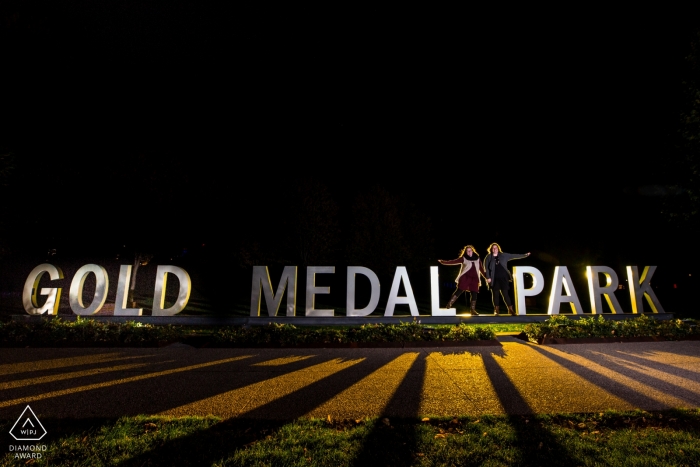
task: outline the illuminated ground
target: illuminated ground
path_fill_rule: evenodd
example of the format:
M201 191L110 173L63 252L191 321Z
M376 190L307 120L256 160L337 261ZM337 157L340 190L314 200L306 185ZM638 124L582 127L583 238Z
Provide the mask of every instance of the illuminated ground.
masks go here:
M279 419L302 417L360 418L366 416L448 416L513 413L590 412L634 409L659 410L673 407L700 408L700 341L539 346L507 337L500 337L502 346L459 348L387 349L196 349L179 345L158 349L0 349L0 418L14 419L28 403L39 417L110 417L139 414L194 415Z

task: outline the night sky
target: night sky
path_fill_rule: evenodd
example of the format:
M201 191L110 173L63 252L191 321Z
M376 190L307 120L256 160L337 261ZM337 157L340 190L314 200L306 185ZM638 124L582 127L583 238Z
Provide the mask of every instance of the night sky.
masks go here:
M351 240L356 219L350 215L358 197L380 188L404 209L404 229L411 230L405 212L414 212L432 234L432 251L418 252L426 263L452 258L469 242L483 255L489 242L498 241L506 252L533 252L533 265L657 265L683 277L695 267L694 231L669 224L661 211L666 187L678 182L677 131L691 42L697 32L684 13L665 22L648 12L605 17L601 12L399 10L345 8L210 6L198 1L144 1L104 2L2 2L3 125L0 148L16 157L13 176L3 191L3 239L16 253L39 258L50 247L73 253L119 250L126 244L156 244L172 251L210 247L222 252L254 243L284 243L286 215L298 183L321 182L338 208L340 249Z

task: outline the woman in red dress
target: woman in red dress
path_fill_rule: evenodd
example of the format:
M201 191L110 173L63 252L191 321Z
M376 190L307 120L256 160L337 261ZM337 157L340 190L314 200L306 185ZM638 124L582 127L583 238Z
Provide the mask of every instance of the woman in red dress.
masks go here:
M446 307L450 308L461 294L465 292L470 292L470 311L472 315L479 315L476 311L476 306L478 291L481 284L481 277L484 273L483 264L472 245L467 245L461 250L459 258L451 260L438 260L439 263L445 265L461 265L460 271L455 281L457 286Z

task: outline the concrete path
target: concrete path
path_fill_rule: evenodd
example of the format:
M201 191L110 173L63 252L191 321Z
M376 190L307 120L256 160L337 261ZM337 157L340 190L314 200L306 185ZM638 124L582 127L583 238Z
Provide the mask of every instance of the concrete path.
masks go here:
M500 346L455 348L389 349L198 349L176 344L162 349L0 349L0 419L14 419L28 404L39 417L115 417L140 414L187 415L215 415L226 418L292 419L298 417L331 417L335 419L356 419L368 416L443 416L569 412L592 412L636 409L657 410L677 407L700 408L700 341L598 344L538 346L503 335Z

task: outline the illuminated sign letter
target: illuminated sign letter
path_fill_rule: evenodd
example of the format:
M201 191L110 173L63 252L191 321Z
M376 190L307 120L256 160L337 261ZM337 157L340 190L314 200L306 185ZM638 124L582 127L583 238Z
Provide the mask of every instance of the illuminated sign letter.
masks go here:
M25 283L23 291L23 303L25 311L31 315L40 315L47 312L50 314L57 314L61 293L61 288L42 288L38 290L40 280L45 273L48 273L51 280L63 279L64 275L60 268L45 263L34 268L30 273ZM47 296L46 302L40 308L37 302L37 293L43 296Z
M439 307L439 281L438 266L431 266L430 269L431 291L431 316L456 316L456 308L448 308L444 309Z
M544 281L542 273L537 268L529 266L515 266L513 276L516 307L516 311L518 315L526 315L526 309L525 296L534 296L542 292L544 285ZM524 288L524 274L529 274L533 280L533 284L531 288L527 289Z
M622 309L614 293L618 286L618 278L614 270L605 266L586 266L586 273L588 281L589 293L591 304L591 313L596 314L603 313L603 308L601 295L604 295L612 313L623 313ZM599 277L600 273L604 275L606 279L606 285L601 288Z
M305 316L322 316L331 317L335 314L333 309L315 309L315 294L330 294L330 287L315 287L315 275L323 273L334 273L336 268L332 266L324 267L315 267L309 266L307 269L306 293Z
M119 274L114 311L114 316L142 316L142 308L127 308L128 291L130 283L132 266L130 265L121 265Z
M69 300L70 306L74 314L84 316L92 315L98 312L103 306L105 302L108 289L108 276L106 270L101 266L94 264L89 264L83 266L78 270L73 278L69 291ZM83 302L83 291L85 280L90 273L94 273L96 282L94 295L90 306L86 307Z
M376 274L366 267L351 266L347 268L347 293L346 316L366 316L371 314L378 306L380 293L380 285L379 280ZM369 279L371 288L371 294L369 303L364 309L356 309L355 297L356 289L356 274L364 275Z
M646 298L649 305L654 313L663 313L665 312L652 289L650 284L651 278L655 272L656 266L646 266L643 271L641 279L638 278L638 270L637 266L626 266L632 309L632 313L643 313L643 302L642 297Z
M260 316L260 307L261 289L264 294L268 316L277 316L282 297L288 284L287 299L286 316L295 316L297 266L286 266L283 271L277 290L276 294L273 293L269 272L267 266L253 266L253 279L251 295L251 303L250 316Z
M191 283L189 274L183 269L176 266L168 265L163 266L158 266L156 274L156 279L153 303L152 316L171 316L177 314L185 308L190 297ZM167 279L167 274L172 274L176 276L179 281L179 290L177 299L172 307L165 309L165 298Z
M385 316L393 316L394 309L396 304L407 304L409 305L412 316L419 316L418 309L410 283L406 268L403 266L398 266L396 270L392 286L389 295L385 312ZM398 297L399 288L402 281L403 280L407 296L403 297Z
M578 298L566 266L555 266L554 277L550 295L548 313L549 315L558 314L561 303L569 303L574 314L582 313L582 310L580 302ZM560 293L563 284L566 293L563 297Z

